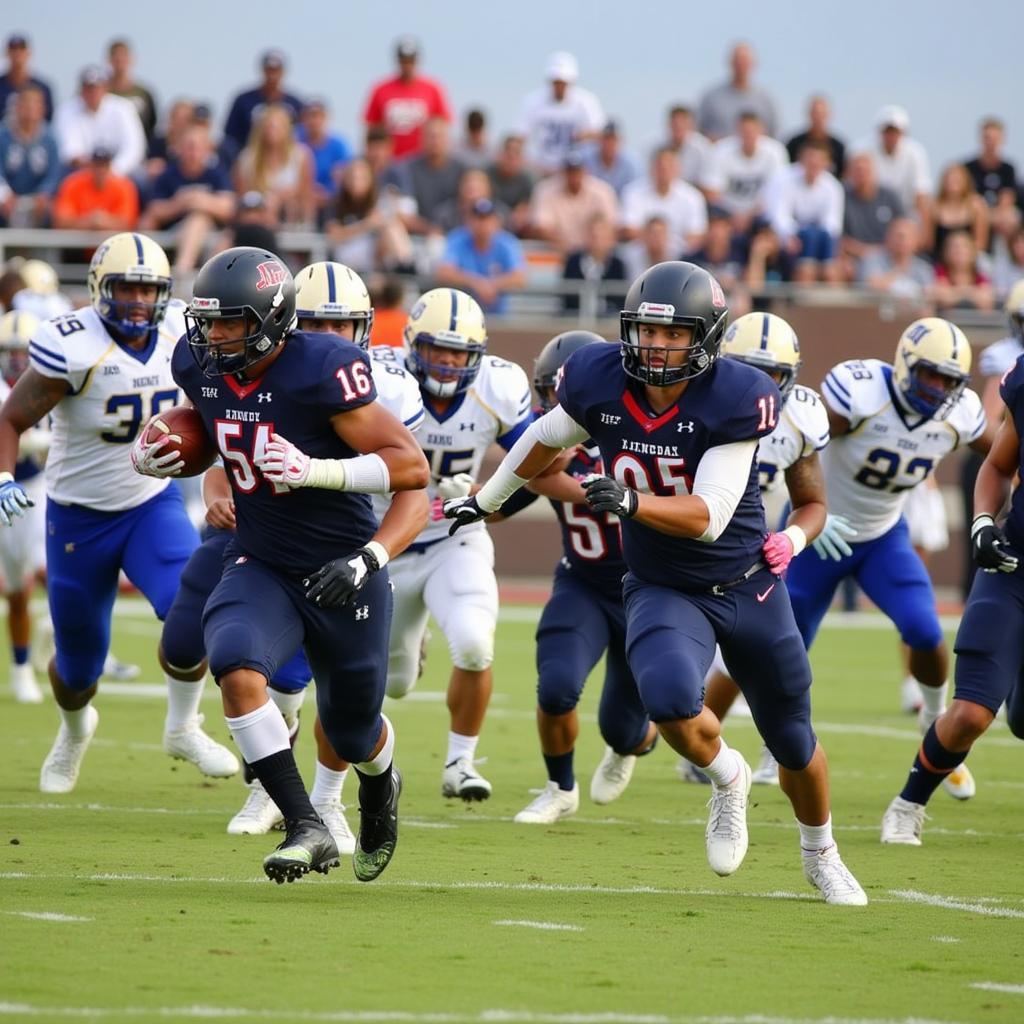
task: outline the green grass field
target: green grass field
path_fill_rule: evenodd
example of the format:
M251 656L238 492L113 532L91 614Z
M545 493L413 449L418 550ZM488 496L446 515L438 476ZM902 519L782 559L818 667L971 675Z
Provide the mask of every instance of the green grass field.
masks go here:
M502 1024L518 1020L559 1024L766 1024L785 1021L1023 1021L1024 1017L1024 752L999 723L971 757L979 796L963 805L937 793L922 849L881 847L877 837L881 813L901 784L917 744L913 720L899 715L894 637L889 628L824 628L815 651L815 722L831 759L837 839L872 901L867 908L828 908L802 878L796 832L787 803L776 789L755 787L750 815L750 851L739 873L721 880L706 867L703 836L708 789L677 782L674 755L662 745L639 765L630 790L613 806L599 809L588 801L589 777L603 749L594 724L598 677L586 695L577 763L584 798L577 818L552 827L516 826L510 820L545 780L533 723L533 610L510 606L500 626L495 697L480 749L495 796L474 808L442 800L438 790L447 719L443 698L448 664L436 636L425 675L412 698L390 706L406 783L399 850L387 873L370 886L356 883L346 860L338 871L280 888L263 879L259 861L280 837L230 837L223 829L244 798L240 781L210 782L160 750L164 704L152 696L99 693L101 723L74 794L45 798L37 789L39 767L57 727L54 706L24 707L0 695L0 747L6 755L0 791L0 1019L315 1021ZM156 681L156 624L146 616L120 614L115 635L118 656L144 665L143 680ZM759 747L749 721L730 724L729 739L753 760ZM203 703L211 733L227 737L213 686ZM308 717L298 759L310 781L313 756Z

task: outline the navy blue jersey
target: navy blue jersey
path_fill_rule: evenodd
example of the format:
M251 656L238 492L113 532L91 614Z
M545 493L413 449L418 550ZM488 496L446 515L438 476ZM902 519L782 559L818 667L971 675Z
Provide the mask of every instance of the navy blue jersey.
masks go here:
M1020 357L1004 375L1000 384L1000 395L1015 426L1020 442L1020 474L1024 478L1024 357ZM1024 488L1017 486L1013 492L1010 511L1005 524L1005 531L1013 547L1018 551L1024 551Z
M558 389L559 402L568 414L587 430L599 447L608 475L640 492L666 496L690 493L698 463L709 448L769 435L777 424L781 402L778 387L765 373L734 359L718 359L711 369L692 380L676 405L656 415L647 405L642 384L628 377L621 364L621 346L608 344L582 347L567 360ZM628 568L641 580L686 590L701 590L739 578L759 560L766 529L755 457L752 461L746 489L729 524L715 543L669 536L629 519L622 521L623 551Z
M362 547L376 532L377 524L368 495L317 488L290 489L265 480L255 465L272 433L278 433L308 455L318 458L341 459L358 455L337 436L330 421L333 416L370 403L377 397L368 358L357 346L329 334L293 332L278 357L261 378L242 385L232 376L209 378L198 368L184 337L179 341L171 361L174 378L200 413L224 460L234 496L238 544L247 554L296 576L308 573L328 561Z

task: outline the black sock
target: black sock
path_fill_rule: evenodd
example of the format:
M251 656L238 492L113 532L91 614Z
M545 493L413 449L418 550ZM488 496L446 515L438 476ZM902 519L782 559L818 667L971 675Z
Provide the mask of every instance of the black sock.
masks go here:
M547 768L549 780L556 782L561 790L570 791L575 787L574 767L573 763L574 751L570 750L567 754L559 755L543 755Z
M905 800L922 805L926 804L934 792L946 777L966 759L967 752L953 752L944 747L938 738L934 722L924 738L906 783L900 795Z
M362 772L357 768L355 769L359 779L359 808L366 813L375 813L381 810L388 802L391 796L392 774L392 767L390 764L386 771L378 775L369 775Z
M312 806L290 747L253 762L250 766L253 773L259 780L286 820L303 819L317 819L318 816Z

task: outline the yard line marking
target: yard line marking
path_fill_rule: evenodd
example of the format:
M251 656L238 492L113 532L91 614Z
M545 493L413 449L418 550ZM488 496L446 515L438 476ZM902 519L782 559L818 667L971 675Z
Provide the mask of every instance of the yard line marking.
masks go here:
M953 944L960 943L962 940L956 937L945 935L939 935L937 936L932 936L931 941L944 944Z
M16 916L36 920L61 923L82 922L92 922L94 919L90 917L68 915L52 912L9 911L4 911L5 915Z
M516 920L506 919L504 920L496 920L491 923L497 926L522 927L531 929L557 931L582 932L586 930L581 926L567 924L526 920Z
M908 903L918 903L941 908L958 910L982 915L1006 918L1024 919L1024 910L1018 910L1006 907L994 906L988 903L971 902L963 899L923 893L913 890L889 890L890 894Z
M972 982L969 987L975 989L1012 994L1024 995L1024 984L1015 984L992 982Z

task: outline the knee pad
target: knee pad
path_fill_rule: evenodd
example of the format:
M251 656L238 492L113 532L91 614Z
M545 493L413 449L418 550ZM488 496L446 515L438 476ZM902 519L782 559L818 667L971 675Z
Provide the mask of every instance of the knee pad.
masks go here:
M494 641L494 621L491 616L478 609L472 609L457 618L454 623L450 623L446 636L453 665L457 668L468 671L481 671L488 668L493 661Z

